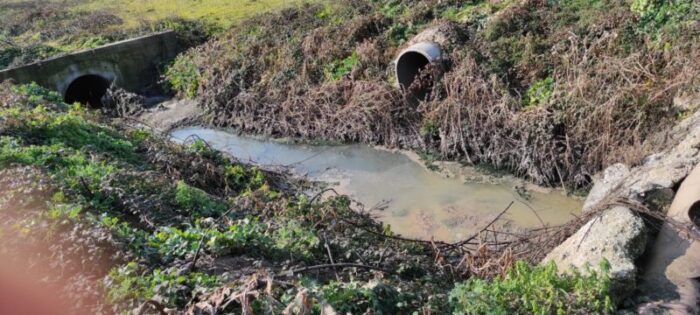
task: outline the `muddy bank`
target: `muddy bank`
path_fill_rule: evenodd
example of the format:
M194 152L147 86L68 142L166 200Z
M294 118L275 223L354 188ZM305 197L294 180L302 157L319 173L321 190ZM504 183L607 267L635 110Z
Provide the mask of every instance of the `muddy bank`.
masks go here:
M169 99L163 101L156 105L146 109L136 116L136 120L150 127L160 131L167 131L177 127L189 124L197 124L202 116L203 112L196 102L184 99Z

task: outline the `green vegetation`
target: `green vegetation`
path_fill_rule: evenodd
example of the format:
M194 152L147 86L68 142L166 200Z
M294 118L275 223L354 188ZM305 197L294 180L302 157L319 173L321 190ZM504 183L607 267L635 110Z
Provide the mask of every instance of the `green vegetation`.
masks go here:
M250 0L232 1L222 0L208 1L172 0L142 1L133 0L125 1L87 0L65 1L12 0L0 2L0 18L3 22L0 26L0 69L24 64L77 50L93 48L112 42L148 33L171 29L177 32L180 43L187 47L200 44L206 39L239 22L244 18L262 13L299 5L303 1L265 0Z
M239 1L217 0L199 1L177 0L152 0L148 1L128 0L117 3L107 0L85 0L71 9L78 12L106 11L112 12L124 21L123 27L135 27L146 21L154 21L175 16L189 20L205 20L226 28L249 16L300 4L299 0L243 0Z
M374 314L396 314L400 312L407 303L402 300L407 298L405 294L401 294L392 287L380 282L374 282L363 285L356 282L342 283L333 282L319 288L314 288L320 300L332 306L337 311L341 313L359 314L368 309L372 309Z
M443 17L450 20L463 23L474 23L478 25L483 25L486 19L491 15L507 7L514 2L511 0L495 2L486 1L475 1L472 3L465 4L461 6L456 6L450 7L443 12Z
M545 105L551 98L554 87L553 77L547 77L547 78L534 82L532 86L528 88L525 95L523 99L523 103L524 107L535 107L539 105Z
M227 205L214 199L208 194L202 190L191 186L182 181L178 181L176 184L176 189L175 200L178 205L183 208L190 209L201 216L210 217L222 213L227 209Z
M556 267L553 262L545 266L532 267L522 262L518 262L512 270L504 277L495 279L490 282L479 279L471 279L467 282L456 285L450 294L450 301L454 314L589 314L610 313L614 311L615 307L608 294L610 285L608 276L609 268L606 262L601 263L601 273L590 270L585 276L575 269L572 274L558 275Z
M391 0L375 1L355 0L341 3L304 5L255 17L231 27L218 37L180 56L165 78L183 96L193 97L205 104L212 124L251 132L303 138L316 141L359 142L427 151L439 159L464 160L476 165L489 165L546 185L567 185L571 191L589 189L592 175L615 162L634 164L665 145L654 136L671 128L680 118L689 116L672 102L677 94L697 90L700 71L697 34L700 6L696 1L616 0L484 1ZM427 30L445 45L443 63L421 72L420 83L402 93L395 88L393 65L396 55L413 36ZM416 104L409 100L431 84L435 84L427 99Z
M108 119L76 105L63 104L55 94L34 85L18 86L0 85L0 189L0 229L6 239L0 249L15 259L33 260L45 254L66 255L75 258L45 265L40 263L29 268L52 270L46 281L62 283L73 289L56 293L77 302L72 306L82 313L108 312L123 313L139 308L146 302L181 310L213 307L223 313L238 313L250 308L256 313L280 313L286 309L309 309L314 315L329 307L338 312L392 314L422 311L443 314L453 310L484 310L482 304L469 305L463 296L488 292L498 306L519 293L529 298L522 305L508 304L505 309L526 309L542 295L527 296L546 288L555 308L562 298L575 302L572 309L583 311L608 310L607 289L599 276L557 276L553 267L531 269L519 262L508 278L487 282L449 272L435 263L431 242L404 241L365 213L354 212L350 198L340 196L321 201L302 195L303 183L234 161L199 139L179 146L144 130L110 124ZM232 299L223 305L215 300L250 293L249 300ZM22 249L28 246L45 249L29 255ZM459 261L461 253L448 259Z
M178 275L176 270L171 269L164 271L156 269L149 273L140 273L138 263L131 262L124 266L116 268L110 272L105 285L110 289L107 296L107 301L113 304L117 304L124 301L140 299L150 299L157 296L163 299L163 304L183 307L187 302L186 297L192 292L201 292L202 290L211 289L221 284L218 277L196 272L183 275Z
M350 56L342 60L334 61L327 65L324 71L328 79L333 80L339 80L344 76L350 73L357 63L358 61L358 56L356 52L353 52Z
M184 58L179 58L171 65L167 67L165 75L168 79L167 84L168 82L170 88L181 92L186 98L193 98L196 96L199 85L200 75L196 66L191 58L182 57Z
M637 14L641 19L641 26L645 31L654 33L655 36L663 36L664 33L669 33L675 36L679 36L678 31L684 26L695 22L700 16L700 9L694 1L690 0L671 1L649 0L633 0L631 4L631 11Z

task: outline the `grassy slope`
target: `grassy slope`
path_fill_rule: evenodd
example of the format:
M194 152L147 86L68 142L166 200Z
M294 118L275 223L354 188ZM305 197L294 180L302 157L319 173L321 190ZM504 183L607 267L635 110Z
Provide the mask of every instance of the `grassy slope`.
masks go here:
M187 44L197 44L207 37L229 27L250 16L298 5L302 1L294 0L253 0L229 1L225 0L205 1L179 0L136 1L78 0L62 1L13 0L0 3L0 46L0 69L9 66L15 66L56 55L86 48L93 48L110 42L164 29L174 29L190 40ZM191 39L190 33L197 34Z
M199 0L152 0L148 1L130 0L121 1L99 0L84 0L84 3L76 5L72 10L79 11L89 11L104 10L112 12L124 20L124 27L135 27L143 21L151 21L171 17L198 20L202 19L216 24L221 27L227 28L246 17L295 5L302 2L301 0L209 0L205 1Z

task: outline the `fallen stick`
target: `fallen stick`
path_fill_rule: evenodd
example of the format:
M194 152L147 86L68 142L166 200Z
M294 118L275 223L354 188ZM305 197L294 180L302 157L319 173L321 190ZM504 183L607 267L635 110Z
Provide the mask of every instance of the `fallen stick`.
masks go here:
M468 238L462 241L456 243L450 244L447 245L447 249L453 249L457 247L459 247L472 241L482 233L488 229L497 221L511 208L515 201L511 201L509 205L502 211L490 222L479 231Z
M391 271L378 267L354 263L339 263L335 264L327 264L317 265L299 268L291 270L291 273L299 273L316 270L323 269L332 268L334 269L339 267L342 268L346 268L350 267L367 269L376 270L388 273L391 273Z

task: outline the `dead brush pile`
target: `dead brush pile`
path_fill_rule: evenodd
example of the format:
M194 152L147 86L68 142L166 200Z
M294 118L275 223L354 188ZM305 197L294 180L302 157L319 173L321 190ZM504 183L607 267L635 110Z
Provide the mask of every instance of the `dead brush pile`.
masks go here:
M456 1L411 0L359 1L329 5L310 5L254 18L186 54L168 72L167 79L178 78L176 89L194 96L211 112L209 123L255 133L337 141L354 141L430 151L446 158L506 169L542 184L562 184L579 189L588 185L592 174L617 161L633 164L666 144L646 140L664 132L690 109L675 107L672 99L679 93L697 91L700 66L698 55L698 4L692 1L629 3L623 0L590 3L574 0L545 1L535 0L509 2L481 1L464 5ZM451 21L461 35L447 55L444 76L437 77L430 98L418 105L393 86L392 60L408 40L421 30Z

